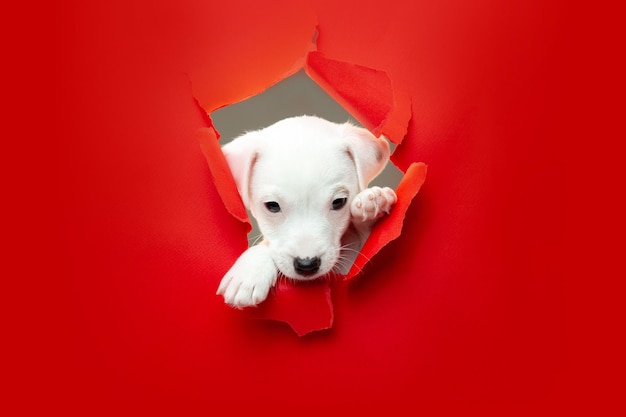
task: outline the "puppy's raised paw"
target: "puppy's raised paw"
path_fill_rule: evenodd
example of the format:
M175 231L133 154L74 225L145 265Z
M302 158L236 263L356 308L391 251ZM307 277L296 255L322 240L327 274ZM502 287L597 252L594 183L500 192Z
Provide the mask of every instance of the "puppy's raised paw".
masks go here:
M364 190L355 196L351 204L351 214L354 219L362 222L366 222L377 219L390 212L391 209L398 199L394 190L388 187L372 187Z
M270 288L275 285L277 277L277 270L267 247L263 245L257 245L246 250L224 276L216 293L223 296L225 303L240 309L258 305L267 298Z

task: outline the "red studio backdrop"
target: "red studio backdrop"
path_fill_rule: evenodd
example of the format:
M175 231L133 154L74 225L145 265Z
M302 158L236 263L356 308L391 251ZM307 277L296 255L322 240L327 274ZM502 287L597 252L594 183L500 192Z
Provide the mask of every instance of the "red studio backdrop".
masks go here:
M58 197L62 240L51 250L63 278L50 285L61 312L48 331L47 356L32 360L31 367L42 371L15 381L28 392L19 404L79 415L226 415L343 412L353 415L398 410L417 415L428 412L552 415L573 401L575 370L563 284L565 181L561 152L565 138L552 122L561 99L560 47L564 5L549 1L500 2L496 0L387 2L313 0L276 2L140 1L77 2L61 6L58 59L61 64L58 118L63 133L54 146L61 166ZM376 245L357 276L326 288L288 288L281 294L304 319L305 334L298 335L287 323L228 308L215 293L221 277L245 248L248 224L231 214L238 201L218 165L209 165L218 145L209 112L259 93L301 68L368 128L399 143L391 159L406 174L401 215L379 229ZM315 319L321 301L333 322L324 329ZM289 291L321 295L321 299L292 298Z

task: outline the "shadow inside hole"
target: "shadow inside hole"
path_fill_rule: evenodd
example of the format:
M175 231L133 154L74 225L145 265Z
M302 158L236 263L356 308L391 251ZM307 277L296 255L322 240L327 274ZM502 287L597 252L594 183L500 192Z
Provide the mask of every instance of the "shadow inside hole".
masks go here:
M297 73L276 84L260 94L238 103L223 107L211 113L211 118L214 125L221 135L220 143L223 145L246 132L263 128L269 126L278 121L292 116L309 115L317 116L333 122L342 123L349 121L355 125L362 126L349 113L301 70ZM395 189L403 176L402 172L389 162L383 172L371 182L369 186L387 186ZM255 243L260 234L255 220L250 215L253 227L248 237L250 246ZM395 145L390 143L392 151Z

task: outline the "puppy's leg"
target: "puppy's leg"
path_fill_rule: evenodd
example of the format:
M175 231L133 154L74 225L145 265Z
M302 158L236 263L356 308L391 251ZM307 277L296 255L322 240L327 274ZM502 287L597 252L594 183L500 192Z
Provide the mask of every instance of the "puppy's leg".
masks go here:
M386 187L372 187L364 190L355 196L351 204L351 210L352 222L361 238L361 244L367 238L375 222L381 217L389 213L392 207L397 202L397 197L393 189Z
M237 260L223 278L216 294L223 295L225 302L230 305L237 308L242 308L257 305L266 299L270 288L275 285L277 277L277 269L271 257L268 246L262 243L261 244L248 248Z

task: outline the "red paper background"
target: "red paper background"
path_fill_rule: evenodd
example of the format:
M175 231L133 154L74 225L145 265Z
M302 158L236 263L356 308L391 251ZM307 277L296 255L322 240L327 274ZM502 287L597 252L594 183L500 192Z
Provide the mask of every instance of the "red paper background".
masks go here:
M20 180L13 200L28 222L11 239L14 247L28 249L6 282L24 289L27 298L4 316L9 323L8 396L18 410L37 408L69 414L238 414L263 410L284 412L347 410L354 414L405 407L415 413L434 412L553 415L568 410L610 411L621 382L611 377L621 368L617 295L603 299L606 278L617 274L594 254L618 260L620 249L600 250L607 227L612 205L598 217L586 208L601 204L604 191L616 192L606 181L620 174L602 139L616 135L599 120L618 119L618 111L602 110L596 91L621 91L623 83L606 81L617 74L615 14L595 5L585 9L556 1L476 1L360 2L318 0L270 6L261 2L61 2L55 10L32 8L24 15L28 24L3 39L30 38L10 51L21 76L14 105L29 115L16 120L19 132L29 131L28 159L5 177ZM364 279L333 293L336 320L332 330L299 338L283 323L245 320L214 295L219 279L246 245L231 239L246 227L228 214L214 187L194 132L207 123L193 99L187 73L210 71L214 82L202 87L215 103L243 99L242 92L273 82L295 68L316 24L319 29L318 50L327 56L382 70L412 98L411 136L393 158L403 169L416 160L429 164L428 179L409 210L402 235L379 253Z

